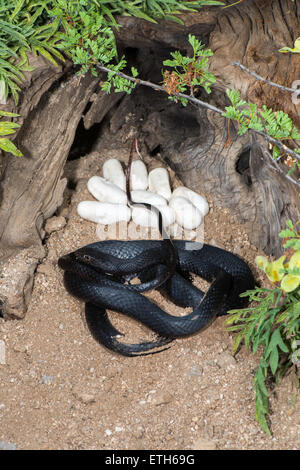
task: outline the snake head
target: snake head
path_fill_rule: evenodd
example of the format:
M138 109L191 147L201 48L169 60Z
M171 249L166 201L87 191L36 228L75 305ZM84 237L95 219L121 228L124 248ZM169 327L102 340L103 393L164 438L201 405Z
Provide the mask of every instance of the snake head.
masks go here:
M58 265L61 269L66 270L72 270L72 265L73 267L76 263L87 264L88 264L92 262L92 260L91 256L87 255L86 253L80 252L80 250L61 256L58 260Z
M84 264L90 264L92 261L92 257L85 253L81 252L80 253L80 249L79 251L73 253L73 254L75 261L78 261Z
M61 256L58 260L58 265L61 269L66 270L70 264L71 259L69 254Z

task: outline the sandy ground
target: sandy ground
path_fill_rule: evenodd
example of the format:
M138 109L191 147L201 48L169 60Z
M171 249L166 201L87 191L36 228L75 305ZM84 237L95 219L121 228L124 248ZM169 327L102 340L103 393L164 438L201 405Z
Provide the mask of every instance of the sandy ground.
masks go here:
M96 154L69 167L73 179L77 184L75 191L67 190L65 203L58 213L60 218L50 221L49 235L46 242L47 256L39 266L35 278L32 299L25 319L21 321L0 321L0 344L5 347L5 363L0 365L0 449L150 449L154 450L173 449L298 449L300 445L300 402L291 377L286 377L271 395L271 417L272 437L266 436L255 421L253 378L259 358L243 347L235 358L231 352L234 336L225 330L224 317L216 320L210 328L192 337L174 341L169 349L158 354L144 357L127 358L112 353L95 342L85 324L82 312L83 304L69 295L63 287L63 274L56 264L59 256L96 240L95 224L80 219L76 212L76 206L80 200L92 199L86 188L86 179L99 171L99 156ZM205 242L214 244L236 253L249 262L259 280L264 280L252 262L259 251L249 243L246 233L229 211L215 207L209 199L211 209L205 220ZM135 338L147 337L147 332L132 320L113 314L115 325ZM155 292L152 297L169 312L180 314L181 309L177 309ZM111 157L112 153L103 151L101 158ZM71 206L67 203L72 196Z

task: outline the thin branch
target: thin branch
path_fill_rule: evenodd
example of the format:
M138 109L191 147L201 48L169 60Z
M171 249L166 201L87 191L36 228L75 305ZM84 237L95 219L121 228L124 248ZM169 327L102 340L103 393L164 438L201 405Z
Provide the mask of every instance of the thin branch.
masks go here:
M242 2L244 0L240 0L236 1L236 2L223 7L221 8L223 9L231 7L238 4Z
M242 70L246 72L257 79L258 80L268 84L269 85L280 89L280 90L289 92L293 93L297 92L297 88L291 88L283 86L271 81L264 78L254 72L251 71L247 68L238 62L232 62L232 65L237 66Z
M127 75L122 72L116 72L98 64L97 63L97 68L102 71L115 74L123 78L135 83L153 88L154 90L161 91L167 93L165 87L156 84L151 82L135 78ZM215 107L192 96L181 93L175 93L175 91L172 95L184 98L196 104L204 107L220 114L224 113L222 110Z
M138 84L150 87L157 91L167 92L164 86L161 86L151 82L139 79L129 76L122 72L113 71L110 69L99 64L96 64L97 68L102 71L109 73L114 74L137 84ZM300 155L295 152L280 141L273 138L267 134L261 131L254 129L248 129L260 135L269 142L281 148L284 152L290 155L300 161ZM194 97L182 93L174 92L171 96L176 96L187 100L199 106L203 107L219 114L225 117L223 110L215 107Z
M269 159L271 164L269 166L276 170L277 171L283 176L298 187L300 188L300 182L298 182L295 180L289 175L284 172L280 167L276 160L275 160L267 149L262 149L263 153L268 156Z
M265 138L269 142L274 145L278 146L284 152L292 156L298 160L300 161L300 155L295 152L288 147L280 141L275 139L270 136L259 130L253 129L249 129L249 130L258 134Z

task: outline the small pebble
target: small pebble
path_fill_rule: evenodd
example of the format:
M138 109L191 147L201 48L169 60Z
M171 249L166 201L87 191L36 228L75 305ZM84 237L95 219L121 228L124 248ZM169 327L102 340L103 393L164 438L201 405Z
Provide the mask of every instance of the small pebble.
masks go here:
M62 229L66 224L66 219L62 216L55 216L48 219L45 225L45 230L48 234L52 234L51 233Z
M49 375L43 375L42 378L43 379L43 383L47 385L51 385L52 384L54 380L53 376Z
M152 402L155 406L164 405L169 403L174 399L173 395L168 392L158 392L154 397L152 401Z
M53 275L54 271L54 268L52 264L48 262L46 262L37 266L37 272L43 274L47 276L49 276Z
M80 401L85 404L90 404L95 402L95 396L94 394L90 392L86 392L78 389L79 388L75 388L74 390L73 388L73 393L74 397L78 399Z
M236 360L229 352L225 351L217 358L217 365L221 368L235 367L237 363L236 364Z
M203 368L201 367L197 367L199 366L195 365L188 371L188 375L191 376L199 376L203 375Z

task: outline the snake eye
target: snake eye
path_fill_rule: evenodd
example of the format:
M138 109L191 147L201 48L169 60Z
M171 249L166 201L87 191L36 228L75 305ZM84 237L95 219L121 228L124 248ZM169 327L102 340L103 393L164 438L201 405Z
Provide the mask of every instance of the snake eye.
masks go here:
M85 254L77 253L76 255L76 259L77 257L78 261L80 261L88 263L91 261L91 257L89 255Z

